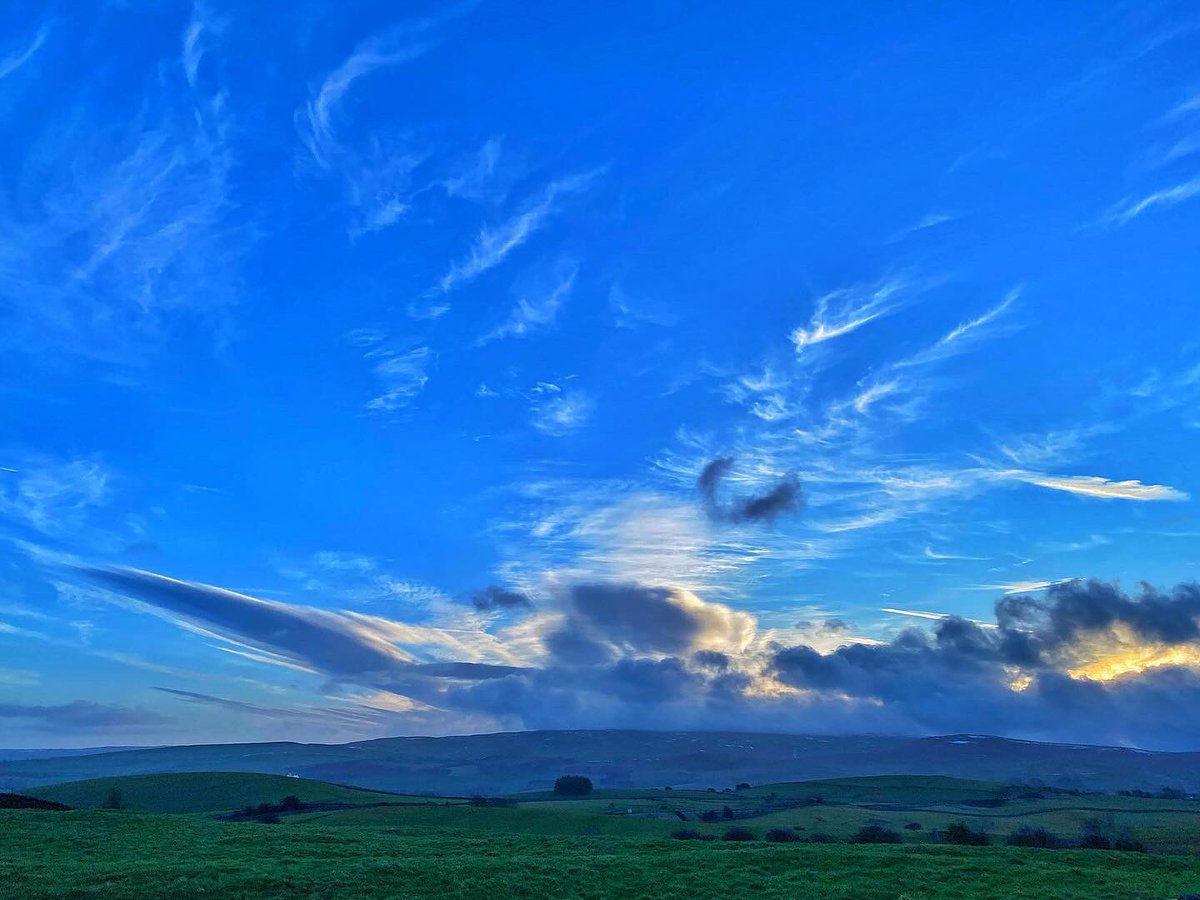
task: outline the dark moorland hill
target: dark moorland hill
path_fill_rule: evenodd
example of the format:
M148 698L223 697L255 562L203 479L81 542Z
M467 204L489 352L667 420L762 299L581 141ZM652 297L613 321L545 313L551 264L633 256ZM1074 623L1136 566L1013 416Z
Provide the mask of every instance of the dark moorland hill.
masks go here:
M764 783L885 774L940 774L963 778L1095 790L1180 788L1200 792L1200 752L1169 753L1084 745L1051 744L974 735L917 738L888 736L817 736L723 732L592 731L540 731L445 737L392 738L333 745L282 742L171 747L0 762L0 790L17 790L38 785L120 775L212 771L236 771L299 776L334 783L415 794L444 795L496 794L548 788L562 773L585 774L601 787L727 787L739 782Z

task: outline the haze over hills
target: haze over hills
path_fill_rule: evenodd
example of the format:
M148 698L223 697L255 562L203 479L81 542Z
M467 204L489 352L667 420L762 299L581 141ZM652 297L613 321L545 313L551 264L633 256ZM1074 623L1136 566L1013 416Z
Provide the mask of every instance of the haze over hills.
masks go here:
M556 777L567 772L587 775L600 787L730 787L739 782L763 783L882 774L931 774L1092 790L1155 789L1166 785L1200 792L1200 753L1171 753L1112 747L1042 743L978 735L952 735L933 737L784 735L729 732L594 731L539 731L443 737L403 737L339 744L261 743L164 747L0 762L0 790L13 790L87 778L175 772L233 771L288 775L396 792L449 795L496 794L549 788Z

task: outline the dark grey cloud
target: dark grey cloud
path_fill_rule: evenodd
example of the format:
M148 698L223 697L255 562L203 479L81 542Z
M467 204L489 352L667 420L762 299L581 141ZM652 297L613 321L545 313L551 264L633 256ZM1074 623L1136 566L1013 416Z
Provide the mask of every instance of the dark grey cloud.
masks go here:
M515 609L532 608L533 604L529 597L524 593L491 585L475 593L472 597L472 603L477 611L510 610Z
M217 587L175 579L158 574L130 568L75 567L76 571L115 594L130 598L191 623L277 655L333 679L389 689L402 682L409 689L430 693L433 689L421 682L430 679L484 679L502 677L518 670L513 667L459 661L420 663L388 640L387 634L377 628L375 619L251 597Z
M392 671L410 662L407 655L348 616L313 608L254 598L213 586L179 580L154 573L130 568L81 567L77 570L95 583L119 595L126 596L280 654L321 672L345 677Z
M732 469L735 462L734 457L723 457L712 460L704 467L697 481L697 486L705 511L713 521L736 523L760 522L771 523L782 515L798 511L802 503L803 497L798 478L792 474L786 475L770 489L758 495L722 502L719 495L720 484Z
M1068 582L1052 586L1044 596L1017 595L999 600L996 610L997 621L1005 630L1034 629L1047 644L1069 643L1083 633L1110 629L1116 625L1126 626L1145 640L1178 643L1194 641L1200 638L1200 585L1183 583L1165 594L1144 583L1138 596L1131 597L1112 584L1091 580Z
M42 727L62 730L116 728L139 728L161 726L169 723L173 720L148 710L99 703L83 700L61 705L0 704L0 719L17 719L28 720Z
M575 664L591 664L650 654L680 654L691 650L697 642L706 639L724 643L738 643L741 636L753 628L753 619L721 605L706 603L678 589L645 586L633 583L588 583L571 586L564 600L564 619L562 625L546 637L545 644L557 661Z
M695 664L700 667L720 671L725 671L730 667L732 660L729 655L718 651L708 650L699 650L692 654L692 659Z

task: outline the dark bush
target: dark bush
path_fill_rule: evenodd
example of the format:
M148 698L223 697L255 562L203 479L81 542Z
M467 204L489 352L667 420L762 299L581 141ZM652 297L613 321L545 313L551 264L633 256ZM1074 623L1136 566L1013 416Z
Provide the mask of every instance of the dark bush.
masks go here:
M1112 843L1107 837L1101 834L1094 833L1090 833L1083 836L1079 845L1082 849L1103 850L1107 850L1112 849Z
M303 803L297 796L289 795L280 802L279 807L280 811L289 811L293 812L303 809Z
M835 837L826 833L820 832L814 832L808 839L810 843L821 844L830 844L838 842Z
M280 824L280 819L274 812L259 816L258 821L263 824Z
M943 834L943 838L946 843L969 846L983 846L990 843L990 836L984 832L972 830L969 826L962 822L958 822L947 826Z
M751 788L751 784L744 782L736 784L736 790L747 790Z
M769 842L786 843L797 842L801 838L792 829L784 827L777 827L769 830L765 836L765 840Z
M904 826L905 830L913 831L917 831L922 830L922 825L917 822L911 822Z
M476 795L471 797L468 802L471 807L488 807L488 799L481 795Z
M1027 826L1021 826L1007 838L1006 843L1011 846L1056 849L1063 846L1063 841L1043 828L1031 828Z
M555 794L566 796L585 796L591 793L593 789L593 784L590 779L585 776L575 775L563 775L556 780L553 790Z
M675 811L675 815L682 821L687 821L687 817L685 813L681 811Z
M851 843L868 844L889 844L900 843L902 839L900 834L893 830L875 824L864 826L851 838Z
M718 810L714 809L707 809L702 812L700 816L701 821L708 822L716 822L720 820L721 816Z
M1118 838L1113 844L1113 849L1120 851L1147 853L1147 848L1142 842L1129 838Z
M734 818L734 814L732 809L727 805L722 808L722 814L723 818L729 820Z
M123 803L122 794L119 788L112 788L107 796L104 808L112 810L116 810L123 809Z
M688 829L682 829L672 832L671 837L678 840L695 840L708 841L717 839L715 835Z
M753 841L757 839L753 831L744 827L734 827L726 831L722 837L723 841Z

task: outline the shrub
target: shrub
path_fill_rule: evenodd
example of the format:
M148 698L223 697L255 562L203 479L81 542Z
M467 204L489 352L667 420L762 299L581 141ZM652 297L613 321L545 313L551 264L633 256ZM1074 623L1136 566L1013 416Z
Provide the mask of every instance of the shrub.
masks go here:
M783 843L798 842L800 838L793 829L783 827L775 827L766 832L765 840L769 842Z
M751 788L751 784L744 782L736 784L736 790L747 790Z
M1147 848L1142 842L1129 838L1118 838L1113 845L1113 849L1120 851L1147 853Z
M905 830L913 831L917 831L922 830L922 825L917 822L909 822L904 826Z
M593 789L593 785L590 779L585 776L575 775L563 775L556 780L553 790L555 794L566 796L585 796L591 793Z
M984 832L972 830L969 826L962 822L950 824L944 831L943 838L947 843L970 846L983 846L990 843L990 836Z
M263 824L280 824L280 819L274 812L259 816L258 821Z
M685 813L681 811L675 811L675 815L682 821L687 821L687 817Z
M300 811L303 807L303 803L296 795L289 795L283 799L279 805L280 811Z
M671 833L671 837L678 840L696 840L707 841L716 839L715 835L688 829L680 829Z
M726 831L722 838L725 841L737 841L741 842L748 841L752 841L757 839L753 831L744 827L734 827Z
M810 843L821 844L829 844L836 843L836 838L826 833L820 832L815 832L808 839Z
M1007 838L1006 843L1011 846L1053 849L1062 847L1063 843L1061 839L1042 828L1031 828L1027 826L1021 826Z
M719 821L721 816L719 812L715 809L707 809L702 812L700 816L701 821L710 823Z
M481 795L475 795L470 798L469 805L473 807L488 807L488 799Z
M734 818L734 814L732 809L727 805L722 808L722 814L723 818L729 820Z
M118 810L123 808L123 803L122 794L119 789L114 787L110 791L106 799L104 808L112 810Z
M1080 846L1082 849L1103 850L1108 850L1113 848L1111 842L1106 836L1096 833L1088 833L1081 839Z
M879 825L872 824L862 827L852 838L850 842L864 844L892 844L901 842L901 835L897 832Z

